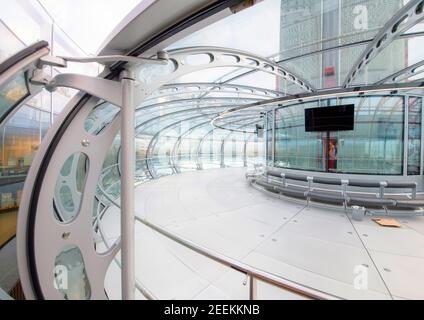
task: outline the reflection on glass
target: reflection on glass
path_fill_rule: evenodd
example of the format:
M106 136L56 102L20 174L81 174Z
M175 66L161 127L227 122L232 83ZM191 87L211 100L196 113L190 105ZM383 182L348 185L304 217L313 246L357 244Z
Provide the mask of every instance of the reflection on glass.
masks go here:
M79 211L83 189L86 178L89 163L88 158L84 153L77 153L70 156L63 165L58 178L56 182L54 200L55 216L58 221L66 223L75 218Z
M114 105L107 103L103 102L94 108L90 113L86 120L85 119L84 127L87 132L93 135L97 135L98 134L111 123L118 113L120 109Z
M156 64L146 65L142 64L139 68L135 70L135 72L137 79L145 84L150 84L159 78L164 76L173 72L176 68L175 62L173 60L168 60L167 64L161 65L163 64Z
M416 97L410 97L408 103L408 154L407 175L420 175L421 148L421 139L422 105L422 98Z
M86 300L90 299L91 293L91 287L86 272L83 258L80 249L73 245L68 245L63 247L60 253L56 257L55 261L54 278L55 287L63 296L67 300Z
M276 166L286 168L303 170L342 173L375 174L396 175L402 174L403 150L404 97L392 96L371 96L367 97L340 98L338 102L334 99L297 104L276 109L276 139L275 150ZM304 123L304 110L311 107L336 105L337 104L355 104L355 119L354 130L350 131L322 132L305 132Z
M0 117L6 114L10 109L13 106L29 94L28 89L26 85L26 79L24 73L18 73L13 79L8 81L0 86Z

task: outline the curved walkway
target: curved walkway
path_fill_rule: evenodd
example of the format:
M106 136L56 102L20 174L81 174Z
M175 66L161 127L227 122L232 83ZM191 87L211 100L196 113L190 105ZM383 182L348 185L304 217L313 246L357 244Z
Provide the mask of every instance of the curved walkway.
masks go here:
M136 189L136 212L150 221L165 227L187 239L271 273L347 299L424 299L424 217L410 217L399 219L402 228L387 228L379 226L368 218L360 222L352 221L345 213L305 206L275 198L253 188L244 178L245 168L228 168L190 172L166 177L143 184ZM211 261L159 235L141 224L137 224L136 270L138 279L159 299L248 299L248 286L244 285L245 275ZM266 284L258 283L258 297L265 299L289 299L298 297ZM111 209L102 221L107 234L113 239L119 234L119 211ZM106 288L111 298L119 298L119 270L113 264L106 280Z

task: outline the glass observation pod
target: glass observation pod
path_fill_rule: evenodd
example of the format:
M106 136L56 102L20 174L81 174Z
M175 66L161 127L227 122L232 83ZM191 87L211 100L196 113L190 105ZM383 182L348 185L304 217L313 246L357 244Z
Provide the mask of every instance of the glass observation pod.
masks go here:
M362 238L376 233L371 226L356 221L368 215L401 215L406 222L420 224L424 210L422 108L423 95L421 42L424 1L313 1L275 0L253 1L179 1L171 11L167 0L144 1L128 15L106 42L96 57L51 56L48 42L36 43L0 63L0 121L3 128L1 206L18 209L17 248L20 281L27 299L190 299L194 298L281 299L415 299L423 297L405 270L419 278L423 239L411 232L396 236L380 233L387 241L368 242ZM40 112L36 117L38 132L19 132L19 116L35 96L67 87L78 90L47 131ZM354 105L354 130L305 132L305 109ZM95 62L105 66L105 71L97 77L63 72L52 76L46 69ZM18 150L7 148L7 130L15 126L15 139L30 140ZM357 288L353 274L356 267L365 268L370 280L366 287ZM388 268L396 256L409 258L399 271ZM233 230L239 216L247 221L240 232ZM264 205L251 210L239 215L238 209ZM314 224L324 222L321 232L314 230ZM278 235L279 229L289 229L287 235ZM406 285L399 286L398 271ZM410 247L398 244L411 239ZM233 215L222 214L233 209Z

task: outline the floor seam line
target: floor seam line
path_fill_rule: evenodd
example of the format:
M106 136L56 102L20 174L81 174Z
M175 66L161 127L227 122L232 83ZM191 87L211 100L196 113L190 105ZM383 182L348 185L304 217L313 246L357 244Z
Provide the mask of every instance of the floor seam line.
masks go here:
M359 239L361 242L366 252L374 266L379 276L387 290L389 294L391 299L394 300L393 295L390 290L383 276L378 268L376 263L370 253L363 240L360 236L359 233L351 219L347 213L345 213Z

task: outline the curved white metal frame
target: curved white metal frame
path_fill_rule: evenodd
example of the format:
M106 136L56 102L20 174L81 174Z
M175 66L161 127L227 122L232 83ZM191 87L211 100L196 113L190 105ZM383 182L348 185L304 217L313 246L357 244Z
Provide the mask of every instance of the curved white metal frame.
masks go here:
M397 82L405 80L416 75L424 73L424 68L422 68L424 65L424 60L422 60L397 72L392 74L381 80L375 83L376 85L380 84L389 83L397 83Z
M28 222L24 219L33 200L32 186L38 178L38 170L48 149L51 150L48 169L37 183L40 187L35 209L36 213L32 242L35 258L34 263L41 292L46 298L59 299L63 296L52 286L53 278L52 271L56 256L65 245L73 244L81 250L87 275L90 282L91 292L90 298L97 299L106 298L104 291L104 281L107 270L120 248L120 238L113 244L107 252L99 254L94 247L92 224L92 213L98 180L102 170L102 165L110 146L119 130L120 115L116 116L98 135L91 135L85 131L84 122L96 104L98 98L108 101L117 106L121 105L122 97L121 84L115 81L69 74L62 74L52 79L46 86L50 91L60 86L76 88L95 96L82 106L68 125L60 138L60 143L56 143L52 150L50 144L61 125L66 119L66 115L71 113L76 104L74 100L70 103L54 128L49 134L49 138L44 141L31 169L23 196L23 204L20 210L20 218L21 231ZM181 49L169 52L169 58L174 64L174 70L159 77L149 84L136 83L135 102L137 106L152 93L163 85L183 75L208 68L233 66L263 71L293 82L304 90L313 92L313 88L303 80L269 60L244 52L219 48L209 48L201 47ZM79 152L86 154L90 162L85 185L85 191L81 201L79 214L67 224L58 224L54 217L52 202L54 194L54 185L42 182L56 181L62 165L70 155ZM201 54L211 57L208 63L194 66L187 63L187 56ZM27 282L24 289L29 298L34 297L34 290ZM206 117L202 114L194 117ZM29 272L24 267L23 271Z
M347 75L342 86L345 88L350 85L363 68L385 48L407 30L409 29L424 19L424 0L411 0L397 12L381 29L374 38L372 42L368 44L365 50L360 56Z
M260 107L270 107L270 108L287 103L300 103L317 99L348 96L361 95L366 93L385 92L409 91L418 89L423 91L424 87L424 82L409 82L407 83L391 84L371 85L354 87L333 89L310 94L308 93L267 100L265 101L261 101L246 105L233 108L221 113L210 122L212 126L225 130L231 130L233 129L224 127L216 122L226 117L243 111L251 108Z

